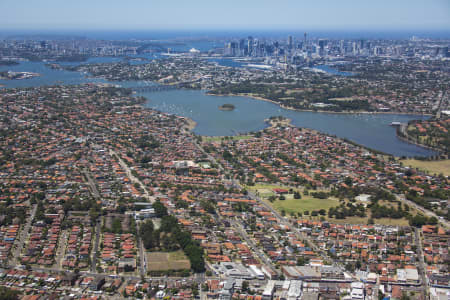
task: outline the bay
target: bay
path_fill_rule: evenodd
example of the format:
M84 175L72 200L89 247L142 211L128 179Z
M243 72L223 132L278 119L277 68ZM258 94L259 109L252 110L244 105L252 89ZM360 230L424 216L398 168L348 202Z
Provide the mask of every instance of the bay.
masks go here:
M190 118L198 123L193 132L199 135L214 136L222 136L243 134L264 129L268 125L263 121L272 116L283 116L292 120L292 124L296 126L314 129L325 133L348 139L361 145L397 156L426 156L435 155L433 151L404 142L396 136L395 127L389 126L392 121L405 123L410 120L427 119L428 116L399 114L372 114L362 113L352 114L297 111L285 109L274 103L245 97L226 96L222 97L207 95L205 91L191 90L173 90L139 94L149 99L146 106L157 110ZM226 103L235 105L234 111L222 111L217 108Z
M392 121L404 123L414 119L427 119L428 116L395 114L340 114L296 111L284 109L278 105L270 102L257 100L247 97L221 97L208 95L203 91L182 89L169 91L138 94L149 99L145 106L169 113L191 118L197 123L194 133L202 135L213 136L235 135L263 129L268 127L264 120L272 116L277 116L281 115L291 119L293 125L309 128L350 140L370 148L398 156L427 156L436 155L433 151L401 141L395 134L395 128L389 125ZM6 88L29 87L63 84L108 83L129 87L154 85L154 83L146 81L111 82L101 78L90 78L84 73L51 69L41 62L22 62L17 66L1 66L0 71L35 72L42 76L24 80L0 80L0 84ZM236 108L232 111L222 111L217 108L226 103L232 103Z

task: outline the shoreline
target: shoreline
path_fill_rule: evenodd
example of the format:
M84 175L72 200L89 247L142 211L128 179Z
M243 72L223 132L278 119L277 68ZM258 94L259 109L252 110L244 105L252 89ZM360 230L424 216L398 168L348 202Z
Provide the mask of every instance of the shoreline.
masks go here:
M321 110L304 109L300 109L289 106L286 106L273 100L257 96L247 94L243 93L239 94L232 93L224 94L214 94L207 91L206 95L222 97L228 97L226 96L237 97L248 97L257 100L263 101L270 102L277 105L281 108L294 111L307 112L325 113L336 114L388 114L386 115L393 114L403 115L426 116L430 116L434 115L430 113L425 113L419 114L421 113L407 112L397 112L393 111L385 112L354 111L341 111L341 112Z
M197 126L197 122L195 122L195 121L191 119L186 117L182 117L185 121L186 123L184 127L185 130L189 132L192 132L195 128Z
M334 111L306 109L301 109L288 106L270 99L265 98L244 93L234 94L236 93L218 94L214 94L209 90L203 90L204 91L206 95L222 97L230 96L237 97L248 97L257 100L265 101L270 102L279 106L279 107L287 110L305 112L329 113L332 114L388 114L408 115L419 116L433 116L433 113L427 113L405 112L397 112L393 111L383 112L377 111L373 112L367 111ZM96 76L91 74L86 78L97 78L104 79L110 81L115 81L104 76ZM186 88L189 90L202 90L197 88ZM116 81L119 82L130 81L125 79L123 79ZM161 84L164 86L169 86L172 84ZM75 72L79 72L81 71L69 70ZM177 83L173 83L174 85L179 84ZM138 79L134 81L139 81Z
M276 128L280 126L283 127L296 127L290 123L292 120L288 118L284 118L280 120L281 119L276 118L272 119L269 118L264 120L265 123L270 125L270 126L266 128ZM299 128L301 128L300 126Z
M310 130L316 133L328 135L339 139L345 142L349 143L367 150L371 152L376 155L385 155L401 159L402 156L397 156L385 152L380 150L374 149L348 139L325 133L318 130L306 127L298 127L306 129ZM225 95L223 94L217 95L206 92L206 95L217 96L221 97L230 96L246 96L258 100L271 102L278 105L282 108L289 109L295 111L307 111L309 110L301 110L290 108L286 108L272 100L262 98L262 97L244 95L232 94ZM188 132L192 132L195 128L197 126L197 122L187 117L181 117L185 120L186 124L183 128ZM269 119L264 120L267 126L259 131L269 128L274 128L277 124L273 125ZM291 119L285 119L286 126L292 126L297 127L291 123ZM436 151L433 149L429 149L419 144L414 144L417 146L426 149ZM397 114L392 112L388 113L380 112L377 114ZM246 135L244 134L236 134L235 136ZM323 113L319 111L309 111L312 112ZM410 113L402 113L404 114L415 115ZM411 156L407 156L407 158L414 158ZM356 114L354 113L344 112L350 114ZM216 136L219 137L227 137L225 136ZM426 156L418 156L421 157L428 157ZM338 113L344 113L342 112L335 112ZM148 102L149 99L146 98ZM359 113L364 113L363 111ZM409 143L409 141L404 141ZM398 136L396 131L397 138ZM371 112L364 112L367 113Z
M289 106L284 105L281 103L265 98L248 94L242 93L237 94L233 93L221 94L214 94L208 90L204 90L206 95L215 96L224 96L245 97L254 98L252 99L270 102L277 105L281 108L294 111L307 112L329 113L332 114L395 114L402 115L425 116L433 116L433 113L402 112L390 111L384 112L376 111L372 112L368 111L334 111L307 109L302 109L296 108ZM97 78L104 79L110 81L115 81L115 80L108 78L104 75L94 75L90 74L85 78ZM117 57L125 58L141 60L143 58L132 58L125 55L122 55ZM116 81L118 82L130 81L132 79L120 79ZM161 84L164 86L169 86L174 84L178 84L177 82L170 84ZM116 56L93 56L91 57L114 57ZM319 69L315 70L327 73L326 71ZM198 90L200 90L196 88L188 88L186 89ZM134 79L134 81L140 81L144 79ZM67 70L67 68L65 68L58 64L62 69ZM81 72L76 70L68 70L74 72ZM233 57L227 57L227 59L233 59ZM37 76L41 76L41 74L37 74ZM341 72L348 72L346 71L338 71Z
M224 104L219 106L219 110L224 111L233 111L235 108L236 107L232 104Z
M404 135L400 135L399 133L400 129L397 129L396 132L396 136L401 140L407 143L420 147L425 148L432 151L436 152L438 156L443 155L443 150L441 149L435 148L427 145L421 144L409 138L409 135L402 133Z

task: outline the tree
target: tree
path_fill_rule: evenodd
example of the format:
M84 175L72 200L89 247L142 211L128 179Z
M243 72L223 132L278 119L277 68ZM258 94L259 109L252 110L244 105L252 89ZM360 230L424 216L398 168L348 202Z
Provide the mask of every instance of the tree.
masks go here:
M344 181L345 184L349 186L351 186L353 181L352 182L352 178L348 177L346 177Z
M403 291L402 294L401 298L399 299L404 300L408 300L412 299L408 296L407 292Z
M17 291L12 290L8 288L0 286L0 299L5 300L14 300L19 299L19 292Z
M162 217L161 222L160 231L168 233L172 232L176 229L178 229L178 222L176 218L176 217L168 215Z
M203 256L203 248L197 245L193 244L189 244L184 250L189 259L191 264L191 268L196 272L203 272L205 269L204 261Z
M228 161L232 161L233 157L233 156L229 151L225 150L222 155L224 159Z
M433 216L429 218L427 223L431 225L436 225L438 223L438 219L435 217Z
M215 213L215 209L213 203L210 201L204 200L200 202L201 207L206 211L209 213L213 214Z
M420 227L426 224L427 222L427 217L420 214L417 214L417 215L411 218L410 217L409 223L411 226Z
M167 215L168 214L167 209L160 201L161 200L157 200L157 201L153 203L152 207L153 207L155 211L155 215L160 218Z
M122 233L122 224L119 218L114 218L113 222L112 223L112 227L111 229L113 233L120 234Z
M249 287L249 282L247 281L243 281L242 284L242 292L246 293L244 292L248 291Z
M298 258L297 261L297 266L303 266L308 263L309 263L309 259L304 257L305 256L302 256Z
M139 230L139 234L146 249L150 249L154 247L159 245L159 239L156 241L154 237L154 228L153 223L151 220L147 220L147 221L142 223ZM159 231L158 234L159 236Z

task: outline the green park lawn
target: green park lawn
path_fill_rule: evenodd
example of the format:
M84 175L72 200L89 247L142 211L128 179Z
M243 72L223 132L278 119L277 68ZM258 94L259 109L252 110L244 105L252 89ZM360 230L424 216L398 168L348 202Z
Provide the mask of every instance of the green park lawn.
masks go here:
M338 201L334 199L318 199L308 196L302 195L302 199L294 199L291 195L287 195L285 200L277 200L272 203L272 206L276 209L281 212L283 209L287 213L295 213L309 211L324 209L327 210L332 207L339 205Z
M273 189L280 188L288 190L291 188L277 185L263 184L257 184L254 186L245 186L250 191L256 193L264 200L268 203L272 205L275 209L281 212L283 210L287 213L296 213L300 212L318 210L323 209L327 210L332 207L339 205L339 203L337 200L332 198L328 199L317 199L312 197L308 195L304 195L301 189L293 188L293 191L298 191L302 195L301 199L294 199L293 194L284 195L286 199L284 200L279 200L279 198L273 191ZM278 199L271 203L268 198L275 195Z
M325 209L327 212L330 207L335 207L339 205L339 201L335 198L323 199L318 199L308 195L304 195L300 189L293 188L294 191L298 191L302 194L302 199L294 199L292 194L285 195L286 200L279 200L279 196L274 202L269 202L269 197L275 195L273 189L277 188L290 189L290 187L276 185L262 184L258 184L254 186L246 186L246 189L254 193L258 192L259 196L267 203L280 212L284 210L289 217L290 213L295 213L309 211L309 215L303 215L303 218L319 221L322 217L332 223L345 224L367 224L370 217L370 212L368 211L368 217L349 217L342 219L328 218L328 215L323 216L319 215L315 217L311 217L311 211L316 210ZM373 220L377 224L399 226L404 226L408 225L408 220L404 218L400 219L381 218ZM380 201L380 204L385 205L391 205L389 202Z
M409 166L413 168L417 168L422 170L427 171L431 174L442 174L446 176L450 176L450 159L435 161L426 161L411 159L407 159L405 160L400 160L403 164L405 166Z

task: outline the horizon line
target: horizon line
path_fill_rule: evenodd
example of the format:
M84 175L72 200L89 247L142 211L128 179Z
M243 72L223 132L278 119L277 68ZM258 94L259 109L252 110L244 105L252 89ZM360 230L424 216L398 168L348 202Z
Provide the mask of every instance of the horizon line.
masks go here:
M279 27L271 28L260 26L262 27L218 27L214 28L190 27L178 27L162 28L158 27L152 28L116 28L112 27L106 28L68 27L64 28L44 27L38 28L34 27L26 27L6 28L0 29L0 32L11 31L52 31L56 32L61 31L72 31L79 30L92 32L93 31L115 31L119 32L140 31L201 31L206 32L229 31L262 31L262 30L271 32L291 30L292 31L321 31L340 32L345 31L350 32L373 31L398 32L411 31L425 32L426 31L441 31L450 32L450 28L426 28L422 27L418 28L410 27L411 28L400 27L396 28L388 27L368 27L355 29L354 26L348 27L333 28L319 27L303 27L299 26L293 27Z

